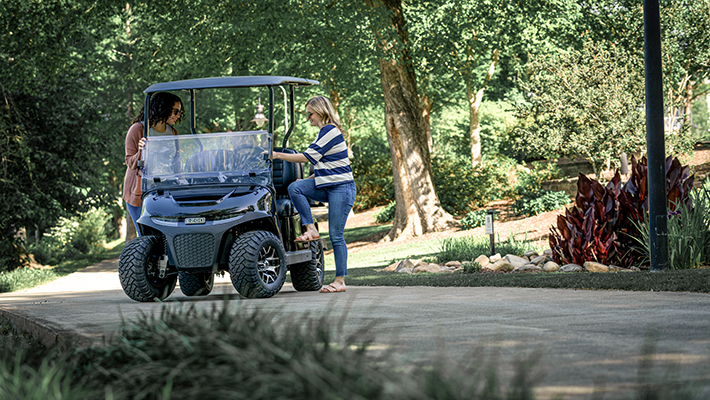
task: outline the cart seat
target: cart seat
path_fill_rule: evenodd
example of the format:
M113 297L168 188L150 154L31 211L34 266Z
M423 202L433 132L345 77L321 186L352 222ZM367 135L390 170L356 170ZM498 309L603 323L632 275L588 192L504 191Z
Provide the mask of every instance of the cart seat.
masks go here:
M288 195L288 186L297 180L303 178L303 167L301 163L294 163L286 161L274 159L273 162L273 182L277 195ZM295 150L287 148L285 149L275 148L274 151L290 154L298 154Z

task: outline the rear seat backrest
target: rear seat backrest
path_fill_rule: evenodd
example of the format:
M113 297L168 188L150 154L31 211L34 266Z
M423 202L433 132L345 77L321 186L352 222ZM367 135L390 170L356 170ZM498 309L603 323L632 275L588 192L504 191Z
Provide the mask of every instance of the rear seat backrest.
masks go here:
M288 195L287 187L298 179L303 178L303 164L273 159L273 180L277 195ZM274 148L275 151L291 154L298 154L295 150L287 148L286 149L278 148Z

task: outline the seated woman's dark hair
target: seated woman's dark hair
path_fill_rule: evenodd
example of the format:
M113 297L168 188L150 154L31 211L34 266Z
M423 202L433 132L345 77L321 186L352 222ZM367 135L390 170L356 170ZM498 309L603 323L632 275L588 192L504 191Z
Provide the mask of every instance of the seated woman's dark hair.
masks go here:
M166 92L157 92L152 95L150 99L149 110L149 125L153 126L158 123L167 121L173 113L173 107L175 103L180 103L180 115L176 122L179 123L184 119L184 108L180 97L174 94ZM139 113L132 121L132 123L137 123L144 120L144 106L142 106Z

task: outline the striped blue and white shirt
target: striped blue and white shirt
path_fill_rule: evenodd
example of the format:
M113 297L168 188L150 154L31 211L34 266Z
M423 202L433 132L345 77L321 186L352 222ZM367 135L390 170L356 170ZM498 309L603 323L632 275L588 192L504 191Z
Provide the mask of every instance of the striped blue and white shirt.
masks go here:
M309 162L314 165L315 177L315 187L319 188L351 182L354 182L353 175L348 154L347 145L341 132L334 125L325 125L319 132L317 137L304 153Z

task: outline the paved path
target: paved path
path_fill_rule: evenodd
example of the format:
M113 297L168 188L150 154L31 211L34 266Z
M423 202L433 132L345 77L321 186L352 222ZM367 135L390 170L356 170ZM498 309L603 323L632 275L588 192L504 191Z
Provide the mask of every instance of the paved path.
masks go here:
M230 299L228 306L254 308L292 315L332 313L334 322L342 322L346 334L374 321L375 347L393 349L398 360L405 363L430 364L442 353L455 362L469 362L474 348L481 346L496 357L503 377L509 377L515 359L542 348L544 354L534 372L542 375L536 386L538 399L550 399L561 393L561 399L590 398L595 389L605 391L604 399L629 398L636 382L641 349L647 333L652 330L657 333L654 376L659 379L670 371L677 371L683 379L703 380L705 386L710 384L710 295L689 293L603 291L512 288L349 287L347 292L338 294L300 293L287 284L278 295L270 299L242 300L226 277L217 280L213 294L204 297L190 298L183 296L178 287L169 300L169 306L193 305L201 309L222 303L225 295ZM98 342L118 328L121 317L131 320L143 312L153 312L160 309L161 303L136 303L123 294L117 275L117 260L109 260L37 288L21 292L0 294L0 315L51 342L71 340L83 344Z

